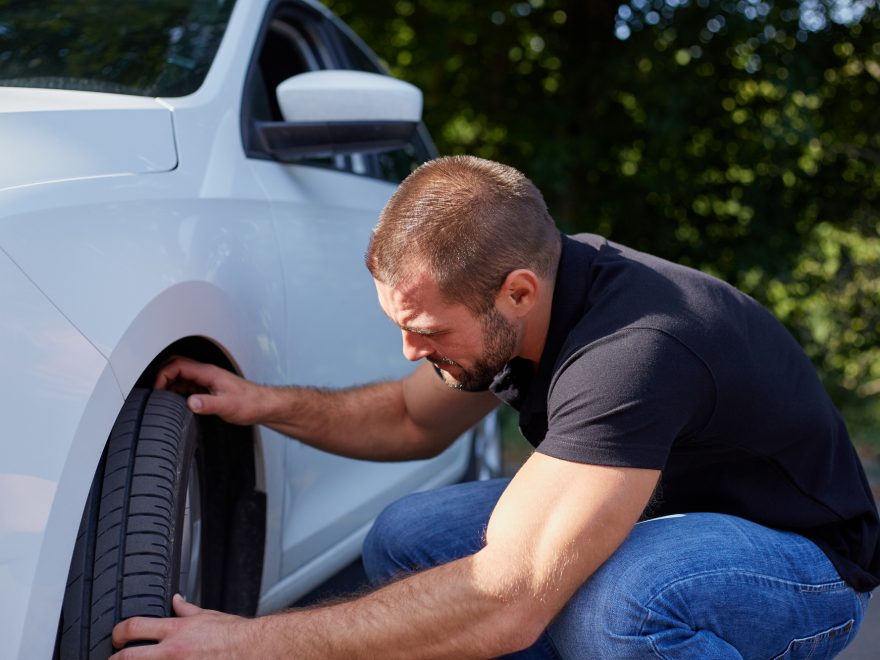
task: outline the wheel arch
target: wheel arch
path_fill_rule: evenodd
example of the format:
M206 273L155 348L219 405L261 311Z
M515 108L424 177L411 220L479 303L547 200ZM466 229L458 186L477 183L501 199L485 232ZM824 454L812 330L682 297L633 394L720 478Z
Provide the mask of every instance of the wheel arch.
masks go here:
M217 523L206 528L206 548L224 548L224 552L212 552L207 560L215 563L212 574L225 576L212 586L215 592L206 596L222 610L253 615L259 602L265 539L266 501L260 438L256 428L231 425L215 417L200 418L206 449L206 471L213 483L206 494L209 520L213 518ZM241 369L225 349L207 337L194 335L180 338L169 344L152 359L129 387L121 395L118 380L109 365L86 407L72 446L71 457L80 454L78 460L68 462L59 484L56 500L70 496L80 510L86 499L95 471L100 468L111 429L127 395L135 387L151 388L159 369L172 356L177 355L214 364L240 375ZM63 543L72 557L76 534L75 523L69 538L55 539L54 543ZM28 616L28 623L33 626L46 616L45 610L42 616ZM64 508L69 514L69 502Z
M200 418L205 450L205 467L208 479L206 498L208 527L205 541L208 548L222 549L205 557L204 561L216 564L210 574L225 576L221 583L208 585L214 592L207 594L208 600L227 612L253 614L256 610L260 593L264 552L266 516L266 490L262 448L256 428L233 425L213 416ZM216 365L242 376L241 370L230 355L218 344L203 336L190 336L176 340L160 352L143 371L134 384L137 388L152 388L158 371L174 355ZM254 545L255 538L261 541Z

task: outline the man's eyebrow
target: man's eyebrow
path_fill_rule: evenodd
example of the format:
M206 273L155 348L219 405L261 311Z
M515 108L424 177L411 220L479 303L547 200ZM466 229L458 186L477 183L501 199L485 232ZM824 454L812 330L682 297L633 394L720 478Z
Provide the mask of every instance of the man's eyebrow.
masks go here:
M409 326L403 326L394 321L383 308L382 311L389 320L403 331L424 336L429 336L438 334L442 332L442 330L436 329L421 328Z
M403 331L420 335L425 336L429 336L439 334L440 330L429 329L413 327L405 326L399 326Z

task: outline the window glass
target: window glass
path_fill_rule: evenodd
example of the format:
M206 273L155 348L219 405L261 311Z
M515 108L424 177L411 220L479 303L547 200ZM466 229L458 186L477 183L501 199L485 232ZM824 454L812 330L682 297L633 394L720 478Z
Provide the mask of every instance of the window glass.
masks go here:
M370 165L366 168L370 174L391 182L400 182L419 165L435 156L433 145L425 128L422 124L418 131L404 148L363 157ZM366 51L357 37L347 33L347 30L339 30L339 38L350 68L367 72L386 73L376 58Z
M258 55L249 73L244 95L243 132L245 151L249 157L268 158L260 137L262 123L283 121L276 95L277 85L295 75L308 71L332 68L350 69L386 74L378 60L347 27L337 21L328 21L322 16L297 5L282 4L277 6L265 24ZM399 183L417 166L434 156L434 149L426 130L421 126L404 148L378 154L364 153L298 160L297 164L330 168Z
M391 182L400 182L421 164L434 157L431 142L423 125L420 125L419 130L404 148L381 153L375 156L379 170L379 177Z
M266 96L269 109L269 117L254 117L260 119L270 119L274 121L284 121L277 101L276 88L281 83L294 75L322 68L317 58L317 53L312 45L308 33L299 25L275 18L270 22L259 57L257 77L262 88L254 92Z
M257 59L249 75L245 93L245 113L248 131L245 135L245 151L250 156L262 157L257 124L261 122L280 122L284 121L275 90L279 84L296 75L333 66L333 62L324 44L326 37L312 12L292 4L283 4L278 7L266 24ZM351 171L352 167L350 159L342 156L304 159L298 162L302 164Z
M168 97L187 95L197 90L205 77L218 48L235 0L0 0L0 86L42 87Z
M387 73L381 65L377 58L373 58L361 45L355 42L355 38L344 31L340 30L339 34L342 47L352 69L368 72L380 73L384 74Z

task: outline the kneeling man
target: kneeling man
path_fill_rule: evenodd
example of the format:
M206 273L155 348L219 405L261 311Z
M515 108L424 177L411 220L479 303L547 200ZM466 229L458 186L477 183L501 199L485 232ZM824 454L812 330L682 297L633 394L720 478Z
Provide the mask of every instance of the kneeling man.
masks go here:
M364 544L364 564L377 590L347 602L245 620L176 601L174 619L128 619L113 630L117 648L134 639L159 640L159 645L125 649L118 657L481 658L510 654L534 658L768 658L807 647L822 658L840 651L855 634L880 575L880 529L876 507L843 423L802 350L784 328L755 301L719 280L592 235L560 236L536 186L515 169L471 157L450 157L426 163L403 182L384 209L366 256L384 313L401 329L405 357L425 361L406 379L337 391L259 386L213 366L178 359L161 370L159 388L188 380L206 391L189 397L191 410L241 424L264 424L329 452L379 461L433 456L501 401L519 411L522 432L537 449L513 479L463 484L407 497L383 512Z

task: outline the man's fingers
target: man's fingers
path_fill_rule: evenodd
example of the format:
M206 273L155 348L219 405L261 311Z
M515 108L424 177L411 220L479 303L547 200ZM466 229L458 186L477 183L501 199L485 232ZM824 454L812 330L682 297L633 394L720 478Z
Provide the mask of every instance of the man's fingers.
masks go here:
M115 626L112 632L112 643L115 648L121 648L126 644L133 641L159 641L165 638L174 627L175 623L174 619L145 617L134 617L122 621Z
M181 363L188 359L177 356L174 356L165 362L157 374L154 384L154 389L161 390L165 389L174 381L178 378L179 371Z
M222 418L222 408L218 403L220 397L206 394L194 394L187 397L187 403L189 407L194 413L202 415L220 415Z
M173 391L186 397L190 410L199 415L216 415L229 422L237 424L251 424L255 418L253 396L248 396L249 391L252 395L255 387L243 378L229 371L212 364L198 362L179 356L161 368L155 381L155 387Z
M261 654L248 654L238 643L245 639L238 633L248 621L240 617L202 608L186 602L179 594L174 594L172 605L176 616L165 618L135 617L123 621L116 625L112 632L112 642L115 649L123 649L111 657L112 660L151 660L160 658L164 660L178 660L200 658L211 660L218 658L265 657Z
M154 389L166 389L177 381L190 381L209 389L216 379L218 371L223 371L214 365L198 362L185 358L178 357L162 367L157 375L154 385Z
M206 611L201 608L184 600L180 594L175 594L172 600L172 604L175 614L179 617L186 617L196 615Z
M169 660L169 654L164 645L150 644L148 645L131 647L121 650L110 656L109 660Z

